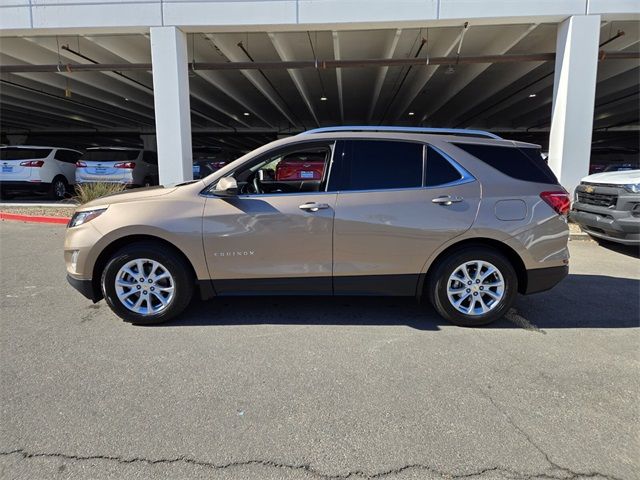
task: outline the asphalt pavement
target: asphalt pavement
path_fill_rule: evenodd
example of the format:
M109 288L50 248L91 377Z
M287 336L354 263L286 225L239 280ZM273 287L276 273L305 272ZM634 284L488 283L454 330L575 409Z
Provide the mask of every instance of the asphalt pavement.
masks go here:
M359 298L233 298L194 303L179 320L165 326L137 327L118 320L102 301L94 306L66 284L62 250L64 227L0 222L0 479L295 479L578 478L639 479L640 307L640 261L631 249L607 249L593 242L572 242L570 276L550 292L519 298L510 317L486 328L460 329L438 318L431 308L408 299Z

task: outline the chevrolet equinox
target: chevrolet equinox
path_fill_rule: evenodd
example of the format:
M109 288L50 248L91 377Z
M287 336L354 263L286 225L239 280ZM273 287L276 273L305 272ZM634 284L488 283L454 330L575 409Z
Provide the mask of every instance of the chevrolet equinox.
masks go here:
M518 293L529 294L550 289L568 274L568 229L566 221L570 198L542 158L538 145L506 140L482 131L389 127L337 127L312 130L265 145L200 180L115 194L79 206L67 227L64 250L69 283L95 303L104 297L111 309L124 320L138 324L162 323L184 311L196 289L203 299L228 295L366 295L427 297L440 315L456 325L471 326L487 324L506 314ZM282 174L294 164L295 174Z

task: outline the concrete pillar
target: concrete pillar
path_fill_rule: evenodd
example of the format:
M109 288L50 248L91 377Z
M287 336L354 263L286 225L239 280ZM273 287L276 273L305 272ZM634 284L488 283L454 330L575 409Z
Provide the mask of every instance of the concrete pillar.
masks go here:
M192 154L187 45L186 34L177 28L172 27L151 27L150 31L153 75L156 131L160 184L167 184L192 180Z
M596 15L580 16L571 17L560 24L558 28L555 69L554 90L549 153L549 165L559 179L561 184L572 194L582 177L587 176L589 168L593 122L600 28L600 16Z

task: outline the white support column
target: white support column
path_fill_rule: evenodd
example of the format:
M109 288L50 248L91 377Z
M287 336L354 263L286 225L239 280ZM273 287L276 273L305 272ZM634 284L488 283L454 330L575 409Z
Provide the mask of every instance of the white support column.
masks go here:
M156 133L160 183L167 184L192 180L192 152L187 45L186 34L177 28L171 27L150 27L154 93Z
M581 15L571 17L559 25L556 52L554 90L549 153L549 164L563 186L572 194L580 179L588 174L590 158L596 84L600 27L600 15Z

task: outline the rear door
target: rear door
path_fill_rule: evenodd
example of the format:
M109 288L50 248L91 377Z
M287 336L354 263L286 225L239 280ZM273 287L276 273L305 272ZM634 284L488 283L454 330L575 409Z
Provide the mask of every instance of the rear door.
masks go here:
M420 273L430 255L444 243L468 230L475 219L480 199L480 187L478 181L440 150L419 142L377 140L351 140L346 143L338 181L339 191L335 209L334 232L334 293L339 295L360 294L385 295L415 295Z
M75 184L75 175L76 163L80 157L80 153L75 151L63 149L58 149L55 154L55 159L57 162L57 166L66 179L69 184Z

